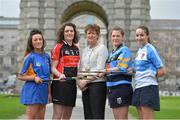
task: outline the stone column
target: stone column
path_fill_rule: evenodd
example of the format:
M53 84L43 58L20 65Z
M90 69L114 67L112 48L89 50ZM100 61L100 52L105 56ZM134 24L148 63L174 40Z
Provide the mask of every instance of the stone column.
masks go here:
M36 28L40 29L39 28L39 0L29 0L27 6L28 7L27 12L27 20L28 22L26 28L29 30Z
M110 31L114 26L118 26L124 29L125 29L126 25L125 27L125 21L126 17L125 12L125 0L118 0L116 1L112 0L110 1L105 1L105 7L106 7L105 9L107 13L108 19L108 31ZM112 44L110 40L107 41L107 42L109 50L113 49L112 48ZM110 39L110 36L108 36L108 39Z
M19 39L18 54L19 54L18 57L18 61L19 63L22 59L26 48L27 42L29 35L30 30L34 28L39 28L39 1L37 0L21 0L20 7L21 11L20 15L21 19L20 18L19 33Z
M131 13L131 8L130 10L132 0L127 0L123 1L125 2L125 17L126 15L125 23L125 27L124 32L125 30L125 35L126 39L125 37L125 42L126 46L130 47L130 39L129 41L130 35L130 29L131 21L130 17Z
M26 40L27 36L27 29L26 31L27 17L26 19L27 9L28 9L27 6L28 1L26 0L21 0L20 5L20 16L21 20L20 18L20 23L18 27L19 32L18 41L18 45L17 49L18 53L18 57L17 60L19 64L21 60L22 60L24 51L25 51L25 46L27 42L26 43L27 38Z
M44 27L44 35L46 42L46 50L49 51L54 45L56 41L55 38L55 31L56 27L55 22L56 22L55 20L56 16L55 15L55 11L56 1L54 0L45 0L44 7L45 7L44 20L45 20Z
M130 49L132 50L133 54L134 57L135 55L135 54L138 48L137 49L137 44L135 40L135 28L141 25L148 25L149 23L150 18L149 11L150 11L149 0L132 0L131 5L131 13L130 20L131 18L130 32L131 30L130 35L130 39L129 37L130 43Z

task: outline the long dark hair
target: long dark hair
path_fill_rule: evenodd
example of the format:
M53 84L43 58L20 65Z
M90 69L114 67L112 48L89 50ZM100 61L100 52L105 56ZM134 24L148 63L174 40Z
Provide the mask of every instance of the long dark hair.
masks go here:
M149 31L148 27L144 26L140 26L135 29L137 30L138 29L142 29L146 34L148 37L148 43L152 43L150 41Z
M74 31L75 32L74 37L72 42L76 44L77 43L78 43L79 38L78 33L76 29L76 25L72 23L69 22L62 25L62 26L58 31L57 36L58 34L57 39L57 43L63 42L61 41L64 40L64 31L66 26L70 26L73 27Z
M46 42L43 36L41 31L38 29L34 29L30 31L30 34L28 39L27 44L26 50L24 56L25 56L31 52L34 51L34 48L32 44L32 36L36 34L40 34L42 36L43 42L42 50L43 52L46 45Z

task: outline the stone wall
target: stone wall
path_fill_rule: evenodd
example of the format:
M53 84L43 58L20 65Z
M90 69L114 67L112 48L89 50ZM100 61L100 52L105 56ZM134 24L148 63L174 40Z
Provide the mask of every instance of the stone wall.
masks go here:
M20 15L20 19L21 19L19 28L20 34L20 39L19 56L18 60L22 59L22 54L25 48L26 41L29 35L29 31L34 28L38 28L42 30L44 34L47 44L46 50L49 51L55 43L55 37L56 31L64 22L69 21L73 18L83 14L90 14L95 16L102 20L106 26L107 31L111 29L114 26L118 26L122 27L125 31L126 35L126 43L131 49L134 53L137 49L134 39L134 29L138 26L142 24L148 25L150 18L150 5L149 0L86 0L88 1L80 0L21 0L20 7L21 11ZM110 49L112 45L110 42L107 42Z

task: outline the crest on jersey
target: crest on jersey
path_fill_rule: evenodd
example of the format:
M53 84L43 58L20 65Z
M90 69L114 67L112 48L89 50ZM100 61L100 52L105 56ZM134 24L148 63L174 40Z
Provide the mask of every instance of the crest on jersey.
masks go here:
M122 98L120 97L117 98L117 103L120 104L122 104Z
M138 53L136 57L136 60L147 60L147 52L143 51L142 51Z
M145 53L142 53L141 56L141 60L145 55Z
M41 63L37 62L36 61L36 66L39 67L41 66Z
M64 54L65 52L65 55L70 55L70 52L67 50L65 50Z

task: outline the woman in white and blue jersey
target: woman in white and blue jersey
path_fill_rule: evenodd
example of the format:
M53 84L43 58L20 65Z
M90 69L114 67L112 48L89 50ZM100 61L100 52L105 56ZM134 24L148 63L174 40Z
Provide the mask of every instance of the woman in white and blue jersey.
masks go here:
M132 57L131 52L128 47L127 47L123 44L124 40L124 32L122 28L116 27L114 28L113 28L110 34L111 38L112 46L113 44L113 49L108 58L106 68L108 74L106 75L107 80L106 84L108 88L108 98L110 106L113 110L114 118L117 119L128 119L128 110L129 106L131 103L133 91L131 85L132 75L128 74L128 69L132 68Z
M139 115L139 119L153 119L154 117L154 110L157 111L161 110L160 109L160 105L159 94L157 79L158 76L163 76L165 73L165 69L161 59L160 58L160 57L154 46L151 44L150 43L149 35L149 31L147 27L145 26L141 26L136 29L136 40L138 44L139 48L139 49L135 58L135 63L134 61L135 67L134 65L136 73L135 74L135 90L133 94L133 96L132 105L136 106Z

